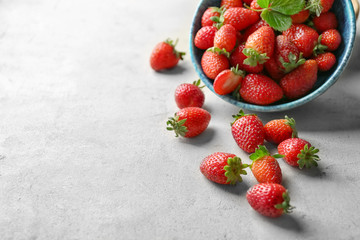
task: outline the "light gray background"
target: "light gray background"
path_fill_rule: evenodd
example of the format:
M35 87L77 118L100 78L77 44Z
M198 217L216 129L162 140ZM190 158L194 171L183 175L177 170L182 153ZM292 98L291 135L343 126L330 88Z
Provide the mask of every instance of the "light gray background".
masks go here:
M239 109L225 102L205 88L206 102L204 108L211 112L212 119L206 132L194 139L175 139L173 133L165 131L165 121L178 110L172 96L176 87L181 83L195 81L197 77L188 54L176 69L162 73L153 72L149 65L149 55L155 44L169 37L179 38L178 49L188 52L188 36L193 14L199 1L191 0L172 1L160 0L148 1L102 0L0 0L0 130L0 239L276 239L360 239L359 201L360 167L359 163L360 131L360 55L359 36L349 65L336 84L323 95L312 102L294 110L277 113L258 113L264 123L275 118L281 118L286 114L297 119L299 134L320 149L321 162L318 169L300 171L279 160L284 176L283 184L289 189L295 209L293 214L276 219L262 217L250 208L245 197L247 189L256 183L251 173L237 186L221 186L210 182L201 175L198 166L204 157L216 151L233 152L249 163L248 155L238 148L231 136L229 122ZM268 144L273 154L277 150Z

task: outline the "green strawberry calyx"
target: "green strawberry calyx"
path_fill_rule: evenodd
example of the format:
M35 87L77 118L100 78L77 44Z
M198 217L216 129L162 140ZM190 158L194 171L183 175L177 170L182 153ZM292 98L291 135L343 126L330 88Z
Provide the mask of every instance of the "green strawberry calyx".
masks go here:
M224 165L225 175L227 178L227 183L229 183L233 185L237 183L238 182L242 182L242 178L241 175L247 175L247 173L244 169L248 167L248 165L246 164L242 164L241 158L240 158L236 156L232 158L231 157L227 159L227 164L225 167Z
M328 47L325 45L321 44L322 35L320 35L318 39L318 41L313 50L313 51L314 56L316 56L322 53L325 53L325 51Z
M255 151L255 152L250 155L249 158L253 161L251 165L250 166L251 169L253 164L256 161L261 159L266 156L272 156L266 147L267 146L262 145L258 145L258 147ZM278 158L282 158L285 156L280 154L276 154L271 157Z
M174 131L176 135L174 136L177 137L180 135L180 136L184 137L185 135L188 131L187 127L185 126L184 125L187 119L185 119L179 120L179 116L175 114L174 117L170 117L168 121L167 120L167 125L171 127L167 127L167 130L172 131Z
M217 47L212 47L208 49L205 51L210 51L219 55L224 55L228 58L230 57L230 53L228 51L227 52L225 48L221 49Z
M288 192L289 191L284 191L286 192L283 192L282 196L284 201L282 203L278 204L275 205L275 208L278 209L283 209L283 213L291 213L292 211L295 207L290 205L290 198Z
M242 62L245 64L254 67L258 65L258 64L262 64L266 62L269 58L266 54L267 53L260 53L254 49L250 48L244 48L243 50L243 54L248 57Z
M236 121L242 117L246 116L250 116L252 115L256 116L256 114L245 114L243 110L241 109L238 114L234 115L231 116L234 118L234 121L230 123L231 125L232 126Z
M298 59L295 54L291 53L290 52L288 56L289 62L285 62L283 58L281 56L279 59L284 69L283 70L284 73L288 73L295 69L299 66L305 63L306 59L302 57L302 53L301 52Z
M220 16L213 16L209 18L214 22L213 26L214 26L218 29L219 29L223 26L224 20L224 13L226 10L223 5L222 7L218 8L220 7L211 7L212 11L212 12L216 12L220 14Z
M200 86L201 82L201 80L199 79L195 81L194 80L193 85L194 85L200 88L200 89L205 87L205 85Z
M230 71L231 70L235 75L238 75L242 77L245 77L245 72L239 69L239 65L237 63L236 67L231 67Z
M307 143L297 156L299 160L296 162L299 164L299 168L301 169L305 166L307 168L311 168L312 166L317 167L318 165L317 161L320 161L320 159L318 155L316 155L319 151L320 150L312 146L310 148Z
M322 12L323 8L321 4L321 0L308 0L307 5L306 3L305 10L309 9L307 10L309 10L311 14L313 14L317 16L320 16L321 12Z
M296 129L296 122L294 118L290 118L287 116L285 116L286 122L285 120L285 124L291 127L292 131L292 138L296 138L298 137L298 133Z
M165 43L170 45L173 49L173 51L176 56L176 58L180 58L178 59L183 60L183 56L187 53L178 51L177 52L176 48L175 48L178 42L178 39L175 40L175 42L171 39L169 38L164 41Z

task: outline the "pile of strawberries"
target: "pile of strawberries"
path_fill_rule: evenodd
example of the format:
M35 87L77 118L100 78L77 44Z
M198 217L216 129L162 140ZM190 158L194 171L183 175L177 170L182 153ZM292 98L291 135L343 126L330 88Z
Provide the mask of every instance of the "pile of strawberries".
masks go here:
M334 13L330 11L334 0L299 0L293 2L300 3L293 7L302 7L297 12L283 6L279 0L222 0L219 7L209 7L203 14L201 20L201 28L197 31L193 44L199 49L204 50L201 59L201 66L204 73L209 79L213 80L214 91L220 95L230 94L239 100L258 105L267 105L275 103L281 100L286 101L297 99L307 94L313 87L317 80L318 71L330 71L337 61L333 52L338 48L341 42L341 36L337 28L339 24ZM269 14L279 10L277 15L290 20L289 24L277 25L278 21L272 22L273 18L268 18Z

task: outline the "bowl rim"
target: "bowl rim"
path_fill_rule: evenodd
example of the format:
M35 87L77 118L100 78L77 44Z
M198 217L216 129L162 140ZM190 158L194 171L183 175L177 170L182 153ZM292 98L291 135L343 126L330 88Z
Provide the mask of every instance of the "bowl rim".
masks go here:
M195 36L195 22L198 16L199 12L203 5L206 0L201 0L198 5L194 14L193 19L191 24L189 41L190 47L190 54L191 60L194 66L196 71L200 78L207 87L215 94L222 99L238 107L253 111L262 112L274 112L287 110L298 107L313 100L321 95L335 83L338 79L348 63L351 56L355 40L356 32L356 19L354 10L353 5L351 0L342 0L345 4L345 15L348 15L349 23L350 23L348 31L349 31L350 40L345 44L342 61L338 63L338 65L335 70L327 79L323 84L313 91L306 95L298 99L289 102L283 103L276 105L269 105L265 106L252 104L238 101L232 98L227 95L220 95L216 93L213 88L213 85L210 81L204 74L202 70L201 66L196 60L194 52L196 47L195 46L193 40Z

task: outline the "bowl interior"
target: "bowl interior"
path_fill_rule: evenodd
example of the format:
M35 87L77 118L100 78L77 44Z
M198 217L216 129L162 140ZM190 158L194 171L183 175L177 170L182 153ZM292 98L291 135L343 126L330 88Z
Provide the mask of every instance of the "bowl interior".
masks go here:
M354 43L356 31L356 20L351 0L343 0L339 1L335 1L331 10L337 17L339 25L338 29L342 37L342 41L340 46L334 53L337 59L337 62L331 71L323 72L319 72L317 81L311 91L305 97L291 101L281 101L271 105L265 106L261 106L238 101L231 97L231 95L218 95L219 97L228 102L245 109L262 112L270 112L287 110L304 104L323 94L328 88L334 84L348 63ZM201 79L208 88L215 93L213 87L213 80L206 77L201 67L201 58L204 51L195 47L193 40L197 32L201 27L201 19L202 15L208 7L215 6L220 6L221 0L202 0L199 4L194 16L190 33L190 53L192 61L196 71Z

